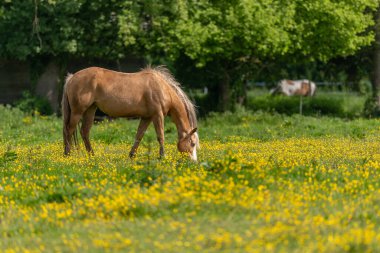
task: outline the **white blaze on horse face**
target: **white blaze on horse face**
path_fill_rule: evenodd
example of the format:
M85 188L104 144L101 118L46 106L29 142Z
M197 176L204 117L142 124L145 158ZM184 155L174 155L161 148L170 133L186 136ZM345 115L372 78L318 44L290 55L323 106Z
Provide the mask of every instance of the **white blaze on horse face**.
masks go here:
M200 147L199 136L197 132L195 132L194 135L196 139L195 144L196 142L196 148L199 149L200 149Z
M190 156L193 161L197 161L197 156L196 147L194 147L191 155Z

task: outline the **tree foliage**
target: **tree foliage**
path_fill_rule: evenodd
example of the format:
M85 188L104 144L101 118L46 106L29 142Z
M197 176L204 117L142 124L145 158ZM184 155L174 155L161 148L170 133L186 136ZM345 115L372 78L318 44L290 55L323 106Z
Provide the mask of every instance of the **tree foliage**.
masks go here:
M222 110L227 109L231 100L230 92L231 87L237 90L241 90L241 76L251 68L264 62L274 62L279 58L292 58L303 61L320 61L325 62L336 57L352 55L361 48L370 45L374 38L374 34L369 28L374 24L371 10L375 9L378 4L378 0L361 0L357 1L345 0L306 1L302 0L288 1L271 0L251 1L247 0L217 1L178 1L170 0L163 4L147 1L142 5L143 11L148 19L150 29L145 30L146 41L156 41L146 47L150 53L157 55L164 55L169 58L176 59L184 55L192 60L197 67L207 69L215 72L216 93L220 96L219 103Z
M142 7L151 21L151 35L157 40L156 47L161 47L164 52L175 58L181 51L196 61L200 67L216 59L238 60L245 57L274 57L278 55L295 54L307 57L311 59L327 60L337 56L354 54L359 48L369 45L373 40L375 34L367 29L373 24L373 16L368 10L375 9L379 1L373 0L344 0L306 1L302 0L290 1L269 0L253 1L248 0L218 1L177 1L171 0L164 4L158 4L153 1L144 2Z
M368 28L374 24L373 16L370 10L374 10L378 4L378 0L366 0L314 1L304 1L300 0L295 2L297 6L297 14L294 18L297 24L296 35L298 42L295 48L295 52L299 51L302 55L325 61L335 57L351 55L361 48L370 45L374 38L374 33Z
M131 53L143 56L163 59L167 62L174 62L179 59L188 58L195 67L211 70L215 74L216 92L221 94L222 105L230 100L229 92L232 88L239 88L241 76L248 69L266 62L274 62L278 59L289 58L325 62L332 58L351 55L361 48L370 45L374 38L374 34L370 28L374 24L372 10L376 9L379 4L378 0L261 0L174 0L154 1L112 0L108 1L96 0L32 0L5 0L0 5L0 57L6 58L29 59L47 56L60 57L74 56L119 59Z
M127 32L128 30L136 30L137 23L129 22L127 26L120 27L120 20L133 20L133 18L128 19L122 9L128 9L131 16L139 14L131 8L133 1L106 1L96 0L92 1L82 0L73 1L67 0L36 0L32 1L14 0L9 0L0 4L0 57L23 59L45 56L65 56L70 55L78 57L92 57L112 59L124 57L127 52L132 49L127 46L134 44L135 40L132 34ZM121 40L121 35L125 35Z
M1 56L8 56L14 58L23 58L45 54L56 55L62 53L77 54L85 56L112 57L121 57L137 43L139 48L154 53L161 52L174 59L182 52L196 61L199 68L216 59L238 60L242 57L263 57L297 53L311 58L328 60L333 57L352 54L359 48L370 44L375 35L367 29L373 22L373 17L368 10L376 8L378 0L343 0L307 1L301 0L289 1L269 0L253 1L249 0L215 1L204 0L196 1L175 0L155 1L151 0L145 1L119 0L106 1L96 0L91 1L85 0L37 0L31 1L7 0L0 4Z

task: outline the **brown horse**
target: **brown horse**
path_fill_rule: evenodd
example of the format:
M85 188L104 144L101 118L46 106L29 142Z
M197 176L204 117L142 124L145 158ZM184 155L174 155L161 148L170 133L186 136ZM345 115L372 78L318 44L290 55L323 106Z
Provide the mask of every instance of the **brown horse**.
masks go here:
M87 151L93 153L89 138L89 134L94 118L97 107L110 116L115 117L140 117L140 121L134 143L128 156L134 157L140 142L149 124L153 122L160 147L159 154L164 157L164 116L169 115L177 127L178 137L178 150L189 154L192 161L197 159L196 149L199 145L195 107L183 91L178 83L165 67L148 67L137 73L123 73L96 67L91 67L68 75L65 83L62 101L63 127L64 154L69 155L71 147L71 141L78 123L82 119L80 132Z

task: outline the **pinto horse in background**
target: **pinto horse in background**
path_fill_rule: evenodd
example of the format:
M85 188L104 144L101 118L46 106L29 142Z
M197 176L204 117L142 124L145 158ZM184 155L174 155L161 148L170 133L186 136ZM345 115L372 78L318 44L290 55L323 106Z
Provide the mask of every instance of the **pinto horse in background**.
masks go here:
M270 93L274 95L279 93L288 96L296 96L294 95L303 96L314 96L316 91L316 87L315 83L309 80L303 79L305 80L282 80L278 83L277 87L271 90Z
M123 73L96 67L90 67L67 76L64 88L62 102L63 128L64 154L69 155L73 136L78 123L82 119L80 133L88 152L93 153L89 138L89 132L94 120L95 113L98 108L112 117L137 117L141 119L138 128L134 143L128 156L134 157L140 142L149 124L153 122L160 147L159 154L164 157L164 116L169 115L177 127L178 137L177 149L181 152L188 153L192 160L197 161L196 149L200 146L197 131L197 119L194 105L183 91L180 85L165 67L148 67L137 73Z

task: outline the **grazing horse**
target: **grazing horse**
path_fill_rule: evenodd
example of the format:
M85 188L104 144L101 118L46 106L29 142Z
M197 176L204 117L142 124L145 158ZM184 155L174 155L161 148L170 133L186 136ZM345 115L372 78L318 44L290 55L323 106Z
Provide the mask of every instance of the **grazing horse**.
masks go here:
M273 94L281 93L287 96L292 96L296 95L301 96L314 96L314 95L316 91L316 86L314 82L305 79L303 80L282 80L278 83L277 87L271 90L270 93Z
M139 117L140 121L134 143L128 156L134 157L140 142L149 124L153 122L160 147L159 154L164 157L164 116L169 115L177 127L178 137L177 149L181 152L188 153L192 160L197 161L196 148L200 146L197 131L197 121L195 107L181 88L179 84L165 67L148 67L137 73L123 73L96 67L90 67L67 76L63 92L62 104L63 126L64 154L69 155L71 147L71 140L73 136L76 143L75 132L78 122L82 119L80 133L88 152L93 153L89 138L89 132L94 120L95 112L98 108L110 116L115 117Z

